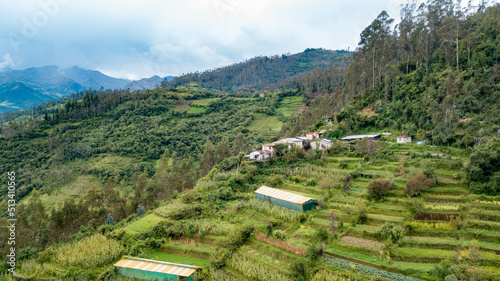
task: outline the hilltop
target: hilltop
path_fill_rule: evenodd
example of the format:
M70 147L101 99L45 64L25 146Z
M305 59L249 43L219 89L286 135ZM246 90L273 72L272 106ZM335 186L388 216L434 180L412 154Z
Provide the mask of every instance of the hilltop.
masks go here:
M237 92L248 92L259 91L264 89L273 90L277 88L295 86L294 84L304 75L316 68L327 68L333 65L334 61L348 59L352 53L344 50L335 51L322 49L312 49L312 48L296 54L285 54L281 55L256 57L243 62L216 69L182 75L174 79L169 83L163 83L164 87L170 86L175 87L195 82L202 87L209 90L228 93Z

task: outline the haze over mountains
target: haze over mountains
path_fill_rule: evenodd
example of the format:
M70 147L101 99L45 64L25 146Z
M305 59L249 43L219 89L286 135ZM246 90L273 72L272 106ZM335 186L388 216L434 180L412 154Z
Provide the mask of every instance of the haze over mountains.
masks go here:
M45 66L43 67L35 67L22 70L18 70L6 69L0 73L0 112L20 109L24 109L47 100L54 99L77 92L90 89L94 90L105 89L120 89L141 90L155 88L159 83L165 79L169 81L173 79L173 75L163 78L156 76L135 81L111 77L95 70L88 70L76 66L69 68L63 69L56 66Z

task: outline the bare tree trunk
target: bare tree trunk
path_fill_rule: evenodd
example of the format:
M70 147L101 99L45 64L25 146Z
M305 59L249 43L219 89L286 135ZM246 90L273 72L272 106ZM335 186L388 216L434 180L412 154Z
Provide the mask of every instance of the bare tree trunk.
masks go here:
M457 23L456 38L456 69L458 73L459 71L459 19L457 19Z

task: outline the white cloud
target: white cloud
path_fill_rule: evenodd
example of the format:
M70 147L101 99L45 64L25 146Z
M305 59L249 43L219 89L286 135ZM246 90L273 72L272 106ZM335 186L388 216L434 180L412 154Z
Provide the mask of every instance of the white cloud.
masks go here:
M359 34L384 9L396 20L399 16L399 6L407 0L315 0L311 1L295 0L256 0L252 1L236 0L152 0L145 1L133 0L88 0L84 1L66 0L26 0L22 1L4 1L0 14L2 21L0 28L0 54L8 52L18 68L47 65L58 65L62 67L77 65L87 68L97 69L123 77L143 77L155 75L178 75L185 72L200 71L233 63L256 56L299 52L309 47L320 47L330 49L355 49L359 40ZM42 26L37 27L37 32L30 38L23 37L24 19L33 20L34 16L44 11L38 3L47 3L53 1L64 1Z
M0 62L0 70L3 70L7 68L8 67L13 67L14 65L14 63L10 54L8 53L3 56L3 61Z

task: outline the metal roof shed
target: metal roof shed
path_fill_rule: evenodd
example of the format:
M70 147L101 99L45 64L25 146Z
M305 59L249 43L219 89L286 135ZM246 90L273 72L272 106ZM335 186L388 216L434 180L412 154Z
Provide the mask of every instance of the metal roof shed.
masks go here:
M254 192L257 199L270 202L270 203L293 210L300 212L303 212L314 209L317 205L317 201L315 199L284 191L272 188L266 186L262 186Z
M113 265L118 268L119 275L120 274L127 277L148 280L186 280L191 281L195 280L196 270L201 267L153 260L129 257L121 260Z

